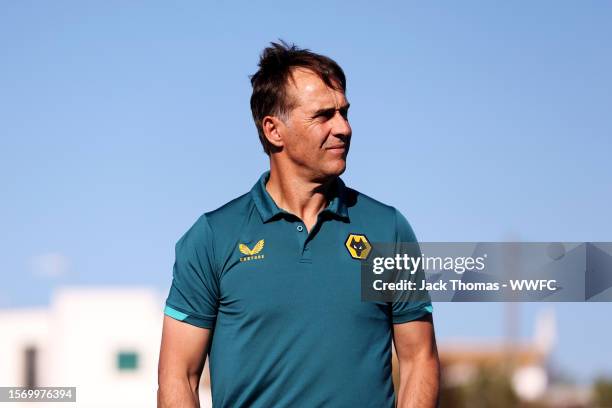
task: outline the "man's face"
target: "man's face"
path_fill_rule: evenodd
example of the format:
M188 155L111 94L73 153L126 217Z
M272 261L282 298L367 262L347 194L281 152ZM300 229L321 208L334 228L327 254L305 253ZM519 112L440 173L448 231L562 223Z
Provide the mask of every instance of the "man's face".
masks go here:
M352 132L347 117L349 105L344 94L340 91L327 87L323 81L313 72L305 69L296 69L293 73L293 78L287 85L289 96L293 101L295 108L289 112L283 137L283 150L292 163L301 168L307 174L315 179L324 179L342 174L346 167L346 161Z

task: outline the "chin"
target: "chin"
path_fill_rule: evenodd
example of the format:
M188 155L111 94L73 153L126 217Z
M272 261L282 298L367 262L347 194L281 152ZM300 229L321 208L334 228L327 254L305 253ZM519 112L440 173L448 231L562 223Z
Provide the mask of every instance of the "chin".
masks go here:
M333 176L339 176L345 172L346 168L346 161L344 160L339 160L332 163L330 163L328 167L327 165L324 173L328 176L332 177Z

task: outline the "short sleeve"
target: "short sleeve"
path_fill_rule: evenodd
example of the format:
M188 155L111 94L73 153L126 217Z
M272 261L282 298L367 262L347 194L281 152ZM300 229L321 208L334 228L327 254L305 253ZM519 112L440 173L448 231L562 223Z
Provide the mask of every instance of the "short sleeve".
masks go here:
M175 247L175 261L173 269L173 279L169 294L167 298L164 313L177 320L203 328L214 329L219 301L219 284L214 261L213 234L207 219L203 214L190 229L180 238Z
M392 305L392 319L394 324L403 323L418 319L428 313L432 313L433 309L428 291L420 291L410 292L408 296L403 296L402 299L394 301ZM399 211L395 210L395 214L396 234L395 238L396 242L396 251L400 252L409 251L411 256L420 256L420 248L414 233L410 225L404 216ZM423 269L419 267L419 271L410 277L420 286L420 283L425 277Z

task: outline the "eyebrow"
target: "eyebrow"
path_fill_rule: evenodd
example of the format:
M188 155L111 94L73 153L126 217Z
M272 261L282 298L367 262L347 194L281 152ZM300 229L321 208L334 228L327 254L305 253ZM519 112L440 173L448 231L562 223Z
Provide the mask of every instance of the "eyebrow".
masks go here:
M318 110L314 112L313 117L316 117L320 115L332 114L336 111L336 107L331 107L327 108L323 108ZM343 110L347 112L350 107L350 103L346 103L348 104L342 106L338 108L338 110L343 111Z

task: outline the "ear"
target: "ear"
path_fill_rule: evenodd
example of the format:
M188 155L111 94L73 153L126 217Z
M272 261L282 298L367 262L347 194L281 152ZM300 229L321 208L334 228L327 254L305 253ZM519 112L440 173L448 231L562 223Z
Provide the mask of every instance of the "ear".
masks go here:
M284 144L283 136L286 132L285 131L286 125L278 118L274 116L265 116L262 121L262 128L265 136L269 143L274 146L278 148L282 148Z

